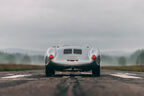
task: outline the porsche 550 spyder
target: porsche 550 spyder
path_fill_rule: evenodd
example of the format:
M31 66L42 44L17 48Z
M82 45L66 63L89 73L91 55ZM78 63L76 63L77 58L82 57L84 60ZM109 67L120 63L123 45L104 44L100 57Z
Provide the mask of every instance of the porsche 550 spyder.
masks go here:
M100 56L100 52L99 50L88 46L84 47L78 46L55 46L48 48L48 49L45 55L45 73L47 77L50 76L51 76L55 75L55 71L67 71L69 70L74 71L78 70L76 71L82 71L80 72L87 71L92 71L92 75L95 76L100 76L100 58L101 60Z

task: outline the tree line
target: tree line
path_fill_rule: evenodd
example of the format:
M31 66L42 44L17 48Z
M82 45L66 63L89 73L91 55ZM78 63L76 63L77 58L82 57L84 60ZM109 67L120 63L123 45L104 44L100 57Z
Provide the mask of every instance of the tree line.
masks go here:
M43 64L43 56L39 55L31 55L16 53L10 53L0 52L0 63L4 63L17 64Z
M122 66L129 65L144 65L144 49L140 49L142 50L138 50L129 56L118 56L120 57L116 56L110 56L102 55L103 60L105 63L109 63L113 65L117 64Z
M119 56L114 56L102 55L102 64L119 65L124 66L129 64L130 65L144 65L144 49L140 49L142 50L138 50L129 56L123 56L117 57ZM44 57L40 55L30 55L18 53L10 53L0 52L0 63L6 63L21 64L43 64L44 62Z

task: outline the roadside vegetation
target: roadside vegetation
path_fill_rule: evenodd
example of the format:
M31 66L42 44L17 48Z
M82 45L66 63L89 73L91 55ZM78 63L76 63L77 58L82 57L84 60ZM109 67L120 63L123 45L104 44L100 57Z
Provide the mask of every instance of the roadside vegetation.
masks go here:
M112 70L116 70L127 71L133 71L140 72L144 72L144 66L103 66L102 69Z
M101 59L102 57L102 64L105 66L144 66L144 49L142 49L135 51L135 52L128 55L124 55L116 56L112 55L114 56L110 55L102 54Z
M15 64L43 64L44 58L42 55L31 55L19 53L11 53L1 52L0 50L0 63Z
M43 65L44 63L44 56L40 55L31 55L19 53L9 53L0 51L0 71L12 71L27 70L31 70L44 69L44 67L39 65L37 64L39 64ZM139 49L141 50L138 50L133 53L128 55L116 56L109 55L103 54L102 54L101 58L102 58L101 62L102 61L101 65L105 67L102 67L102 69L119 70L129 71L133 71L144 72L144 49Z
M31 65L17 64L0 64L0 71L17 71L30 70L35 70L44 69L44 66L35 65Z

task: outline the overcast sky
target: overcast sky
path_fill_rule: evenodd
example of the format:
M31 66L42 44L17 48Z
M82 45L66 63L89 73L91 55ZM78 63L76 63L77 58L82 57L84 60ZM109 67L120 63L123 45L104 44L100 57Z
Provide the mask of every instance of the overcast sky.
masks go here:
M104 50L123 49L129 50L133 50L141 48L144 48L144 0L0 0L0 48L21 48L25 49L44 50L51 44L49 43L63 42L67 41L68 42L78 42L76 41L85 42L92 42L96 44L100 48Z

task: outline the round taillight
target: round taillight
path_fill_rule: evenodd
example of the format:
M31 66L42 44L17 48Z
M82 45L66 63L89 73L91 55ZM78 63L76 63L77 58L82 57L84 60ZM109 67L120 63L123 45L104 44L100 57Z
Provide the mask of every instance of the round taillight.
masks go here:
M96 56L94 55L93 54L92 59L96 59Z
M51 55L50 54L49 59L53 59L54 57L55 56Z

